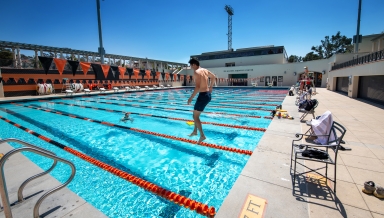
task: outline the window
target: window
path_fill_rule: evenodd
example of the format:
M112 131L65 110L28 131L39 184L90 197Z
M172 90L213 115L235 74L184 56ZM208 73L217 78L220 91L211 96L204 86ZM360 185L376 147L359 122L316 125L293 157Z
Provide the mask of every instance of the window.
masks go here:
M233 63L226 63L225 66L228 67L234 67L235 66L235 62L231 62Z

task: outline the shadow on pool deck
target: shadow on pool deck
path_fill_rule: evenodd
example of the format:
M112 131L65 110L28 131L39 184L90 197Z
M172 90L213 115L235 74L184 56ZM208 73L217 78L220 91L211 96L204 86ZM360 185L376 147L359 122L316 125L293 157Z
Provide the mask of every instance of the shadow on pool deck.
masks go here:
M347 147L352 147L352 151L339 151L337 174L337 197L333 192L333 183L329 183L329 186L321 186L318 180L309 180L302 177L296 180L296 184L292 184L292 178L289 167L290 163L291 144L295 133L303 133L309 128L298 121L300 116L294 103L296 96L287 96L282 105L295 119L291 120L274 118L234 185L218 212L216 217L221 218L239 217L248 193L267 200L267 205L263 217L384 217L384 201L373 196L364 194L361 190L365 181L373 180L378 185L384 186L384 125L383 106L360 99L352 99L347 96L321 88L317 88L318 94L312 97L320 101L315 116L322 114L329 109L332 113L335 121L340 123L348 129L344 139ZM298 172L303 170L299 167ZM307 116L306 120L312 118Z

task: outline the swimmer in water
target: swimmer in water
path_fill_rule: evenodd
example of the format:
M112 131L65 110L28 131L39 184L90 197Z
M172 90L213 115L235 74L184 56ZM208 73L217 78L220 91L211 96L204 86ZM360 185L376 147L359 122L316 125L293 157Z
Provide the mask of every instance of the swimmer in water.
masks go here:
M124 116L120 121L124 122L125 124L129 119L131 122L131 124L134 120L134 119L129 117L130 115L129 111L128 113L127 111Z

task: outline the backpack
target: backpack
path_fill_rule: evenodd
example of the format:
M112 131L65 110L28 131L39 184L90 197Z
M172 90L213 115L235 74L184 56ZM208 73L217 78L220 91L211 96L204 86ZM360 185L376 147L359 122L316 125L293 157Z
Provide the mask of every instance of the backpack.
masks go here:
M305 107L303 108L307 111L309 111L313 109L317 102L317 101L318 100L315 99L307 101L307 103Z
M302 152L302 156L310 158L321 159L328 159L328 157L329 157L327 153L321 150L315 149L307 149Z
M306 108L309 101L307 100L303 100L299 102L299 109L302 109Z

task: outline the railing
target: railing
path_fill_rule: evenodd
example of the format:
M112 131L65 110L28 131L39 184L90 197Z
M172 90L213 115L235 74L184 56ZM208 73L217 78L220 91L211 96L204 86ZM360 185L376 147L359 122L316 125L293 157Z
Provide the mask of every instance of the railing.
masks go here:
M53 170L57 164L57 160L70 166L72 171L70 176L66 182L48 191L43 195L39 198L34 207L33 212L33 218L39 218L39 208L43 200L50 195L66 186L71 182L75 175L76 170L74 165L70 162L64 159L58 157L53 153L49 151L20 140L12 138L7 138L9 139L0 140L0 144L7 142L16 142L23 145L28 147L17 148L19 149L14 149L5 154L0 160L0 194L2 199L4 212L6 218L12 218L11 206L10 206L7 188L5 179L4 174L4 165L8 158L17 153L24 151L29 151L49 158L54 160L52 166L47 170L39 174L33 176L24 181L20 186L18 190L18 203L20 203L24 200L22 192L25 186L31 181L48 173Z
M336 70L348 67L356 66L360 65L377 61L382 60L384 60L384 50L381 50L358 58L342 63L334 65L331 69L334 70Z
M38 60L37 64L38 62L38 66L36 66L36 61L35 63L34 59L21 59L21 62L19 63L12 59L0 59L0 67L6 68L25 69L43 69L43 68ZM49 70L57 70L56 64L52 61ZM64 70L70 71L72 70L70 66L71 65L66 64L64 68ZM77 70L80 71L82 70L80 65L79 65ZM92 66L88 71L93 71L93 70Z

